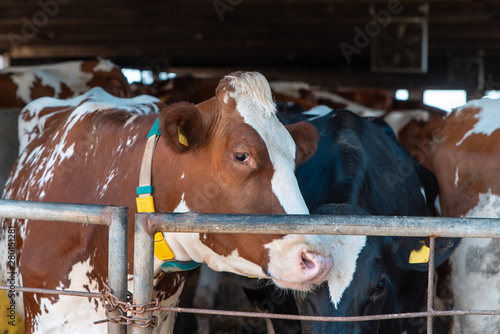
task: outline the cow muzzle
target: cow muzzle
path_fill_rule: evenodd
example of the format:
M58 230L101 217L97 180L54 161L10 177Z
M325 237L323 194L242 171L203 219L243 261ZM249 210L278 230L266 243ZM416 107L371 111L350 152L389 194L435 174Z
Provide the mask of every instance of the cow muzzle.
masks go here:
M315 286L327 280L333 266L333 259L329 252L325 249L319 250L317 244L310 245L307 239L303 236L297 236L289 235L282 239L274 241L269 245L269 263L267 267L267 272L278 287L299 290L309 290Z

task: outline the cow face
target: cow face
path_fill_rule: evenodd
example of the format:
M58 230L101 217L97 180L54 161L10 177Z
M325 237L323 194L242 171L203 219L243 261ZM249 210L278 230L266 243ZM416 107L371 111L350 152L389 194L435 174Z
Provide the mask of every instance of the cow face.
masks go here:
M356 316L416 311L423 305L426 288L420 283L426 280L428 263L411 264L409 260L411 252L420 249L426 238L392 237L367 237L366 242L357 259L355 271L347 287L343 291L335 286L336 282L328 281L329 286L323 286L301 298L296 298L299 314L306 315L339 316ZM399 333L419 325L418 321L409 322L408 318L390 321L346 322L302 322L303 333L379 333ZM459 239L437 238L435 256L435 266L440 265L452 252L459 243ZM317 212L321 214L352 215L368 215L365 211L355 206L328 204L319 208Z
M393 280L399 279L399 273L402 269L396 266L394 260L394 245L385 238L375 237L368 237L365 245L356 262L356 270L348 287L343 291L341 299L336 304L332 303L327 287L316 290L305 297L296 299L300 314L313 315L344 316L355 316L370 315L394 312L399 311L395 309L385 312L387 304L397 305L397 300L389 300L397 296L397 286ZM319 322L315 323L309 322L302 322L303 333L379 333L380 321L369 321L367 322L338 322L333 323ZM399 332L404 328L394 323L394 332Z
M307 159L316 149L317 133L313 126L303 123L290 128L290 132L278 121L269 86L264 77L257 73L235 73L224 78L217 88L215 97L195 106L184 103L173 105L162 116L163 131L166 135L160 144L167 155L175 154L177 175L172 174L166 175L160 170L156 179L161 189L172 189L158 206L158 211L192 211L213 213L309 214L300 191L294 174L295 164ZM332 266L328 243L319 236L202 234L194 237L199 240L168 241L182 248L174 254L186 254L186 258L208 263L213 269L266 278L272 277L282 288L309 289L312 285L321 283L326 277ZM177 200L171 201L172 192L177 192ZM176 236L171 238L192 238L192 236ZM186 246L201 243L198 248Z
M185 174L188 182L191 176L196 177L196 191L203 193L189 203L189 208L201 212L296 214L307 214L308 210L300 193L294 175L295 163L305 160L316 150L317 132L310 124L302 123L290 127L290 134L275 116L275 108L267 82L259 73L236 73L225 78L219 85L215 97L195 106L185 103L174 104L163 116L163 127L166 133L166 144L178 154L180 159L202 162L189 167L190 176ZM293 141L293 136L297 137L297 142Z
M420 311L424 304L425 288L420 282L426 281L427 273L424 269L428 264L409 264L409 257L410 251L420 249L421 245L419 238L368 237L365 245L356 262L356 270L348 287L343 291L341 299L336 303L331 301L331 293L326 286L307 294L305 298L296 298L299 314L306 315L339 316L355 316L396 313L414 311ZM316 322L302 322L303 333L379 333L398 333L422 326L418 320L404 319L399 320L356 322ZM436 258L436 266L444 261L458 243L446 245L450 240L443 241L437 245Z

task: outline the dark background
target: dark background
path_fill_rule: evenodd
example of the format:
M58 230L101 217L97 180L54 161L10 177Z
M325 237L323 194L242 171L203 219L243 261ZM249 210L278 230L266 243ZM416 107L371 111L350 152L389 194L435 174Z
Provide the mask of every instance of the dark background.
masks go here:
M399 88L409 89L411 97L419 98L423 90L429 88L458 88L467 90L469 98L480 96L485 89L500 89L500 1L405 1L277 0L273 1L253 0L98 0L1 0L0 5L0 51L11 65L35 64L99 56L109 58L124 67L128 67L181 73L196 72L220 75L239 69L260 70L270 79L300 80L315 85L325 85L333 88L378 87L389 91ZM390 23L383 29L372 14L384 11L390 14ZM347 61L340 46L347 44L357 48ZM356 46L357 30L365 33L369 40L358 37ZM428 51L428 57L422 57L422 47ZM389 5L399 9L391 14ZM370 37L366 33L367 26L372 28Z

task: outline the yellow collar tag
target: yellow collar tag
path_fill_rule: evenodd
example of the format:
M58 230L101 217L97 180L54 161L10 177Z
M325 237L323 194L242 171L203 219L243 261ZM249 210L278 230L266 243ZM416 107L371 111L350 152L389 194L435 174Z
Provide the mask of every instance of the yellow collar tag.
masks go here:
M161 261L171 260L175 258L175 256L173 252L168 245L161 232L157 232L154 237L154 252L157 258ZM145 197L136 197L137 207L137 212L142 213L155 212L154 205L153 196L149 196Z
M175 258L175 256L173 252L168 245L164 237L162 232L157 232L154 237L154 252L156 256L160 261L164 261L171 260Z
M183 122L181 122L178 126L178 136L179 142L183 145L187 147L189 146L187 138L185 135L184 131L182 125L183 127Z
M174 254L168 245L161 232L156 232L154 239L154 252L158 259L162 261L174 259ZM136 197L137 208L137 212L140 213L155 212L154 205L153 196L149 196L145 197Z
M137 210L138 213L146 213L155 212L153 197L152 194L151 196L143 197L138 197L136 198Z
M430 248L424 244L419 250L413 250L410 255L409 260L409 264L427 263L429 262Z

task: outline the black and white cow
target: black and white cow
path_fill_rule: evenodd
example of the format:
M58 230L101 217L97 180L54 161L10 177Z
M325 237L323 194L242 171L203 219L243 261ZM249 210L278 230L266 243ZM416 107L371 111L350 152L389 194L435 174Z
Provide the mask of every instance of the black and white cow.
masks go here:
M300 189L311 212L335 214L359 214L413 216L435 215L434 202L438 192L437 182L433 174L418 163L404 147L398 143L394 134L386 123L378 119L363 119L348 111L337 111L309 121L319 130L320 138L317 151L312 158L298 168L296 173ZM291 293L285 296L288 300L272 307L275 313L299 313L304 315L347 316L420 311L425 302L425 295L427 283L427 263L409 264L409 258L411 251L420 249L425 238L366 237L365 244L354 263L345 263L344 266L356 266L352 275L339 271L336 286L322 285L312 293L296 297L297 306ZM396 320L361 322L317 322L297 322L273 320L275 333L417 333L422 327L417 318ZM272 300L274 288L261 282L247 280L244 284L246 293L256 304L263 305L262 300ZM436 266L449 256L458 243L457 239L437 239ZM352 205L344 207L327 203L341 203Z

